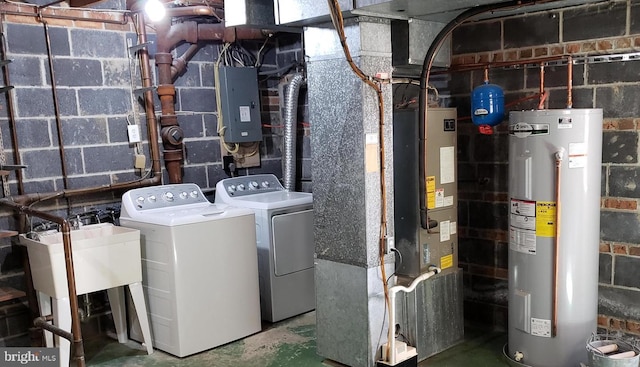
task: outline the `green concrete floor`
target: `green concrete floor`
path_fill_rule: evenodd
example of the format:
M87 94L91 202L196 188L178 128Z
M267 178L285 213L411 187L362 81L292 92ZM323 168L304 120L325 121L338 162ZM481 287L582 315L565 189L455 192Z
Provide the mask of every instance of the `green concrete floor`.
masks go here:
M315 313L311 312L273 325L267 324L262 332L232 343L208 351L184 358L178 358L157 350L149 356L136 341L120 345L113 339L106 337L86 341L85 349L87 366L120 367L150 366L171 367L291 367L297 366L312 367L334 367L340 365L326 360L316 354L315 331ZM456 367L461 366L492 367L509 366L501 357L502 347L506 341L506 335L502 333L489 333L474 329L466 330L465 342L423 362L419 366L440 367Z

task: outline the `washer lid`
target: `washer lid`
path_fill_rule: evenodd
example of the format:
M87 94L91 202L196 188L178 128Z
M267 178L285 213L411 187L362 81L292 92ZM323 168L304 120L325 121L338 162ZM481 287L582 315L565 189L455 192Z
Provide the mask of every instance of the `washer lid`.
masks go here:
M246 215L254 215L252 210L241 208L235 208L222 204L208 204L204 205L188 205L171 208L163 208L140 211L129 212L125 217L121 215L120 219L121 223L129 222L136 222L170 226L198 223L209 221L226 219Z
M271 192L237 197L228 197L220 196L221 202L237 207L240 207L256 209L274 209L309 204L313 203L313 197L311 193L280 191Z

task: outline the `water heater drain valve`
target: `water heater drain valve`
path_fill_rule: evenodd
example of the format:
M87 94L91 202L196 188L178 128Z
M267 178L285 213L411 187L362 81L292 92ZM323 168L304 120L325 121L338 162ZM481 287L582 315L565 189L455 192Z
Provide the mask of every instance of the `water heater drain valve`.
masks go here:
M517 362L521 362L524 358L524 354L522 352L516 351L514 354L514 360Z

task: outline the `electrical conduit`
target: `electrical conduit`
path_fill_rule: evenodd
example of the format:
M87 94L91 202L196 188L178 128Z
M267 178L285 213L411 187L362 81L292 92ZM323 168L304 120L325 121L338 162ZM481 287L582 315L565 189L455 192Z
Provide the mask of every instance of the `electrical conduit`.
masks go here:
M291 80L285 94L284 129L284 143L283 174L284 186L287 191L295 191L296 181L296 144L298 97L301 86L306 83L303 74L295 74Z

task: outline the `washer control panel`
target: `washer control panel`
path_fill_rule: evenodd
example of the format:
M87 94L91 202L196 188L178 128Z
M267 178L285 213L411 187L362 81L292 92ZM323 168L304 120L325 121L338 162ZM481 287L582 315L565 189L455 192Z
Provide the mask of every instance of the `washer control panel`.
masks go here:
M203 194L200 188L195 184L187 183L185 184L177 184L147 187L130 190L123 195L123 202L127 201L132 203L134 208L139 211L153 209L179 206L200 203L210 203Z
M230 197L236 197L256 194L277 191L283 191L284 188L275 175L269 174L261 174L257 175L253 175L223 179L216 184L216 195L226 195Z

